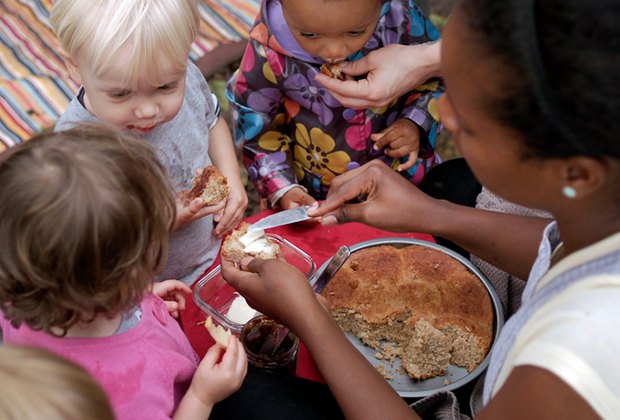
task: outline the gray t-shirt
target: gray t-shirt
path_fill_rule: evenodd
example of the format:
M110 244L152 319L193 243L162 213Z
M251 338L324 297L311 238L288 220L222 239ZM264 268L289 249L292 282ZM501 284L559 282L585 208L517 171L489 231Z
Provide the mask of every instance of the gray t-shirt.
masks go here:
M165 167L176 191L189 189L196 170L212 163L208 153L209 137L209 129L215 125L219 112L218 100L211 92L206 81L198 68L189 62L187 73L185 97L181 109L174 119L157 127L146 136L142 137L154 147L160 160ZM207 268L211 266L219 251L221 240L213 236L213 215L208 215L174 231L170 238L168 262L158 280L177 279L189 285L193 284ZM75 96L56 125L55 131L71 128L77 122L96 122L97 118L86 109Z

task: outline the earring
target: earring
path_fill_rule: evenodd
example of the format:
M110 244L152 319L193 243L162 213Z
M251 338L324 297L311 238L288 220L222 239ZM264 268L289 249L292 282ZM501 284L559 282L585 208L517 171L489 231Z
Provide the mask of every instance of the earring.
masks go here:
M564 186L562 190L563 194L566 198L573 199L577 196L577 192L576 191L573 187L568 186Z

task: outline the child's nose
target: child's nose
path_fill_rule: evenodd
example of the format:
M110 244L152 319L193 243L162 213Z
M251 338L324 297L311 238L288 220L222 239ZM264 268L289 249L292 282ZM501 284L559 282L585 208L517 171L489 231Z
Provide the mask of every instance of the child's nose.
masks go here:
M156 116L158 112L158 107L156 103L151 101L147 101L141 103L135 110L135 114L137 118L147 119L152 118Z
M326 60L332 62L345 60L347 56L347 50L346 46L342 43L335 41L330 42L326 42L323 46L322 58Z

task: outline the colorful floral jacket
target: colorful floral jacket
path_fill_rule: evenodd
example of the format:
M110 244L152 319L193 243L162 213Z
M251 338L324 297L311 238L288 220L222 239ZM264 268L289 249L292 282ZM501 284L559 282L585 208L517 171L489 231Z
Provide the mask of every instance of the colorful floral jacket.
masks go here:
M408 118L420 127L420 158L414 167L402 174L417 184L427 170L440 161L434 150L439 124L436 117L435 102L443 90L438 80L432 80L383 107L357 110L344 107L321 85L315 79L323 60L308 53L299 46L285 23L279 0L264 0L255 24L250 33L250 40L239 68L227 83L226 93L232 107L234 122L233 128L236 144L242 148L244 164L260 195L269 198L272 205L293 185L302 185L315 199L324 199L334 177L374 159L381 159L394 168L408 158L395 159L388 157L383 150L375 151L369 134L380 132L399 118ZM437 39L440 33L411 0L392 0L384 3L378 23L373 34L363 49L347 59L354 60L388 44L418 44Z

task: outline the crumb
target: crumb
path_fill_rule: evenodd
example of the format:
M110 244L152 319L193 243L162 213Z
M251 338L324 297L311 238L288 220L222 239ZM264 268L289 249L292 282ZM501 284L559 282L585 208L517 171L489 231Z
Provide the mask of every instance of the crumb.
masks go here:
M376 366L376 370L385 378L383 379L390 380L394 378L385 370L385 368L384 364L380 364Z
M321 73L322 73L336 79L341 80L345 80L345 75L342 71L339 64L334 64L324 63L320 68Z

